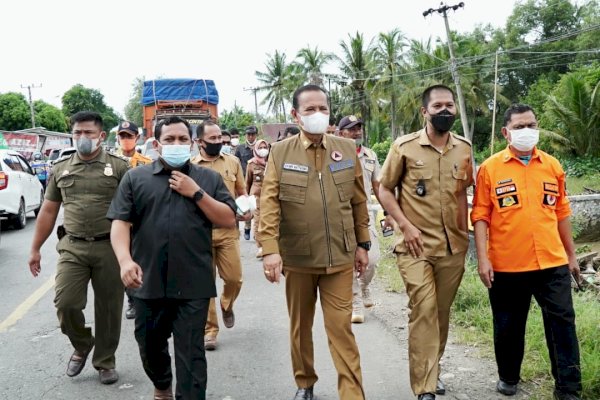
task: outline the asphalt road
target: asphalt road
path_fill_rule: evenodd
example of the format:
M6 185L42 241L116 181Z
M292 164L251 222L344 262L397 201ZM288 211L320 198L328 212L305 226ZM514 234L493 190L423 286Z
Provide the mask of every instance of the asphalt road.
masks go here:
M142 368L134 336L132 321L123 319L121 340L117 355L117 369L121 378L116 384L107 386L100 384L97 373L89 362L79 376L71 379L65 375L66 364L72 351L69 340L60 332L53 303L53 279L57 257L55 249L56 239L53 235L42 248L42 274L35 279L30 275L27 265L28 254L35 223L35 218L29 218L27 227L22 231L3 230L0 248L0 399L152 399L152 386ZM260 262L254 258L255 244L242 238L241 245L244 269L244 285L235 306L236 324L232 329L221 328L218 350L207 354L209 372L207 398L211 400L223 400L262 399L267 400L292 399L295 389L289 351L288 321L283 285L270 284L264 278ZM366 398L374 400L414 399L409 387L405 345L375 318L369 318L365 324L353 326L359 346ZM323 326L322 315L319 310L314 321L315 363L319 379L315 387L315 393L320 400L337 400L337 375L331 359ZM93 292L90 286L86 321L93 326Z

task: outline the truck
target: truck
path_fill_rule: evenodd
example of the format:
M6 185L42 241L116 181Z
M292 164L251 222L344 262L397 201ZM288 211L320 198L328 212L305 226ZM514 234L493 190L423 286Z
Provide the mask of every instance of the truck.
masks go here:
M143 135L146 140L154 136L154 128L157 122L169 116L176 116L186 119L192 127L193 139L196 134L196 127L204 121L209 119L218 121L218 106L219 96L214 81L202 79L157 79L144 81L141 102L143 109Z

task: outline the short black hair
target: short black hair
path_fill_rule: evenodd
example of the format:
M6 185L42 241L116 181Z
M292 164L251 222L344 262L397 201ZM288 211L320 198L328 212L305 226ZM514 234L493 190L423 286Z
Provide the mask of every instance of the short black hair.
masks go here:
M445 85L441 84L437 84L429 87L425 89L422 95L422 106L426 108L427 108L430 100L431 92L435 90L441 90L450 92L454 101L456 100L456 97L454 91L449 87Z
M293 135L295 135L299 133L300 131L298 127L294 126L287 126L284 131L284 135L286 135L289 133Z
M196 138L200 140L203 136L205 132L205 126L218 126L218 124L212 120L206 120L197 126L196 131Z
M176 116L170 116L163 119L159 120L155 127L154 134L156 140L159 140L162 133L163 126L168 125L183 123L187 128L190 138L192 138L192 130L190 125L188 121L180 117Z
M234 127L233 127L229 129L231 136L237 135L238 137L240 134L238 129Z
M229 136L231 139L231 135L229 131L227 130L222 130L222 135L225 136Z
M292 105L294 109L298 109L298 99L300 95L304 92L309 91L319 91L323 92L326 96L327 100L329 97L326 91L321 87L317 85L312 84L308 84L301 87L297 89L296 90L293 95Z
M75 123L88 122L92 122L96 125L102 130L103 128L103 121L102 117L99 113L92 111L80 111L71 116L70 121L72 127Z
M522 114L531 111L534 115L535 117L535 113L531 106L530 106L526 104L512 104L505 112L504 114L503 127L506 127L511 120L513 114Z

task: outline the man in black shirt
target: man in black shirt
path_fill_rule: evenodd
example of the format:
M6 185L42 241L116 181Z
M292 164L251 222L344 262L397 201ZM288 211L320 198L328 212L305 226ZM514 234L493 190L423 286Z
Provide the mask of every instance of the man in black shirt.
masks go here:
M234 202L218 173L189 163L193 135L187 121L177 117L171 117L158 123L154 145L161 157L151 164L127 171L106 216L112 220L111 242L120 265L122 282L132 291L136 312L135 333L145 371L155 386L154 398L172 399L172 378L168 339L172 334L174 338L176 374L176 397L186 399L206 399L207 367L203 343L204 329L208 312L209 298L217 296L212 269L212 224L218 221L220 226L236 226Z

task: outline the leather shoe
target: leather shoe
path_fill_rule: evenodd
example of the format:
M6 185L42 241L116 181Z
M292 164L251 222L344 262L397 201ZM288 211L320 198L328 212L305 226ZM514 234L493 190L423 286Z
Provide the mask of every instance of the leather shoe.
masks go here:
M431 393L425 393L423 394L419 394L418 396L418 400L435 400L435 394Z
M313 388L312 386L308 388L298 388L294 398L292 399L295 400L311 400L315 399L314 396L313 392Z
M496 387L497 391L507 396L512 396L516 394L517 392L517 384L509 384L501 380L499 380Z
M556 389L554 391L554 399L557 400L581 400L581 398L575 393L566 392Z
M88 357L95 343L93 342L88 350L84 352L80 352L75 350L71 356L68 363L66 373L67 376L72 377L79 375L83 369L86 363Z
M128 307L125 313L126 319L135 319L136 313L133 304L129 303L128 306Z
M446 392L445 385L438 377L435 394L438 395L444 395Z
M153 399L156 400L172 400L174 399L171 386L169 386L169 388L162 390L155 388L154 391L154 395Z
M99 373L100 382L107 385L112 384L118 381L119 377L118 374L115 369L101 369L100 368Z
M224 324L227 328L231 328L234 326L235 322L235 316L232 308L228 311L224 310L221 304L222 315Z
M212 351L216 350L217 346L217 338L214 336L210 336L208 335L204 337L204 347L206 351Z

